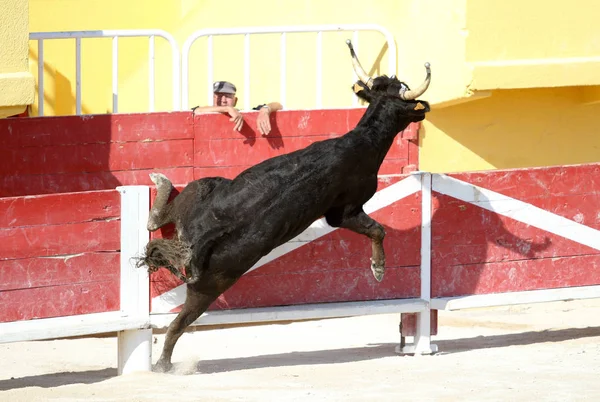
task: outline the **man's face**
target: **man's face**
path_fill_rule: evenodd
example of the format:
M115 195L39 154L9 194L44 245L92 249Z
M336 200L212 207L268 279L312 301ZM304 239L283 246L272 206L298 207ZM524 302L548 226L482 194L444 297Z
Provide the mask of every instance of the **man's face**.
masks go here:
M237 99L234 94L229 93L215 92L213 95L213 106L235 106L237 102Z

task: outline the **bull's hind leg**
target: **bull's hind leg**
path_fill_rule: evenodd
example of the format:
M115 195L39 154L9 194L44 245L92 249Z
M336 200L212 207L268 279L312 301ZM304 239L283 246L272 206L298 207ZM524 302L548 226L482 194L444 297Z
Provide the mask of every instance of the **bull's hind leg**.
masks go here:
M218 296L214 296L202 293L194 290L189 285L187 289L186 300L182 309L174 320L169 326L166 335L165 341L161 355L155 366L155 371L165 372L170 370L172 366L171 360L174 347L176 343L184 331L186 327L193 323L197 318L207 310L210 305Z
M167 203L173 187L171 182L165 175L158 173L150 173L150 178L155 184L157 188L157 195L150 211L147 225L147 229L152 232L170 222L169 212L170 208L168 208Z
M383 246L383 242L385 235L385 231L382 225L371 218L361 209L358 213L352 214L345 214L340 211L330 210L326 215L327 222L334 227L340 227L348 229L360 234L365 235L371 239L372 245L371 269L374 276L378 283L382 281L385 271L385 254Z

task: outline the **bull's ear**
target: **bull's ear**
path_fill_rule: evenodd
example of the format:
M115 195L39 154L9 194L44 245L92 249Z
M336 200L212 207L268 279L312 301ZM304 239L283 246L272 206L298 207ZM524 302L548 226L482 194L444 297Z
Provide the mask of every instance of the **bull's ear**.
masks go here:
M366 84L359 80L352 87L353 92L360 98L365 100L370 103L372 97L371 96L371 91L367 86Z

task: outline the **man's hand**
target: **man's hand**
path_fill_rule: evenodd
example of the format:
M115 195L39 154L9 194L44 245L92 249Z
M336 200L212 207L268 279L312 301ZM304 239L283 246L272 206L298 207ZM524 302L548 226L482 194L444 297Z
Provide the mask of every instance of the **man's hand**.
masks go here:
M259 112L257 119L257 127L261 135L265 136L269 134L271 130L270 119L270 110L268 106L260 109Z
M230 121L234 123L234 130L237 130L238 132L242 129L244 121L243 118L242 114L236 109L232 107L228 107L228 114L231 116Z

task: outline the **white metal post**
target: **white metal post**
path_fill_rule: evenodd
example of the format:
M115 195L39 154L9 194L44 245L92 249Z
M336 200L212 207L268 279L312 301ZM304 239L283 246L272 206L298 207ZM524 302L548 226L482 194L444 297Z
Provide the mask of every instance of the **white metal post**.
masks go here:
M81 87L81 38L77 36L76 41L76 115L81 115L82 111Z
M416 331L414 339L414 344L397 347L396 351L401 353L414 354L430 354L437 351L437 345L431 345L431 310L430 306L431 300L431 241L432 177L431 173L421 172L421 179L422 218L421 227L421 254L420 277L421 284L420 295L420 299L425 302L426 308L416 313Z
M154 112L155 102L155 36L153 35L149 37L149 57L148 61L149 69L149 112ZM179 102L179 95L176 100Z
M287 61L286 32L282 32L280 40L280 98L280 102L285 108L286 100Z
M113 98L112 113L118 113L118 36L114 36L112 40L112 88Z
M41 38L38 42L38 116L44 116L44 100L45 102L44 93L44 54L43 50L44 48L43 41Z
M214 74L213 51L213 36L209 34L207 41L207 61L208 65L207 80L208 80L207 85L208 90L207 95L207 105L213 105L213 90ZM185 91L189 91L187 83L189 72L185 75L181 77L187 81L183 87ZM184 98L184 102L182 106L187 109L188 105L188 94ZM188 65L187 61L184 65Z
M316 57L316 107L320 109L322 106L322 31L317 32Z
M250 104L250 43L250 35L246 34L244 37L244 107L247 111L251 109Z
M432 353L430 340L431 324L431 311L429 307L431 298L431 216L432 203L431 184L431 173L423 173L421 177L422 181L422 213L421 236L421 294L420 298L426 302L428 306L427 310L417 313L416 332L414 343L415 351L413 352L423 354Z
M358 47L359 45L358 40L359 36L358 35L358 31L354 30L356 31L353 31L353 36L352 43L356 53L358 54L359 52ZM352 96L352 105L353 107L357 107L359 103L359 99L354 93ZM358 76L357 75L354 71L354 69L352 69L352 77L353 75L352 83L356 82L358 80Z
M141 255L149 239L149 233L146 228L150 206L150 191L148 186L124 186L117 188L121 195L121 252L120 256L121 272L120 300L122 312L132 317L149 317L149 275L145 269L136 268L132 258ZM152 329L136 329L132 330L120 331L118 335L118 375L139 371L151 371L151 353Z

